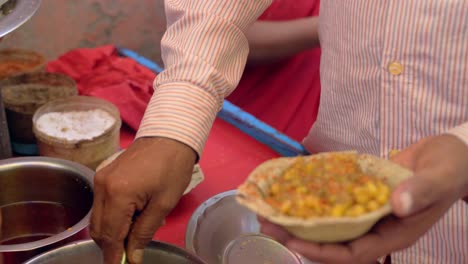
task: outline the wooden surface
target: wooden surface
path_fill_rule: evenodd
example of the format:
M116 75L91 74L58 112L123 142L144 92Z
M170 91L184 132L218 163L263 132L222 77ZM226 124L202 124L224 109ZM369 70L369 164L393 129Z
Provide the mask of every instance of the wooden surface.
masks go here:
M8 130L6 117L4 109L3 101L0 92L0 159L3 159L11 157L12 153L11 152L11 148L9 135Z

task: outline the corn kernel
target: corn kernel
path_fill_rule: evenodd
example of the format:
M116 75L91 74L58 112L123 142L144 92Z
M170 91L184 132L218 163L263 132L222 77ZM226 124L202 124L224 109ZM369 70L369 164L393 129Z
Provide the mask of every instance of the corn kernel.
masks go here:
M355 207L355 211L357 215L361 215L365 213L366 211L365 207L361 205L356 205Z
M291 201L288 200L288 201L283 202L281 206L281 211L284 213L288 213L291 209L292 205Z
M385 205L383 204L387 203L388 199L388 195L383 193L381 193L376 197L376 201L381 205Z
M353 196L357 203L361 204L365 204L369 200L369 196L365 188L361 187L358 187L353 190Z
M355 217L359 216L365 213L366 211L364 207L365 206L359 205L354 205L353 207L349 208L346 212L346 216Z
M370 198L367 194L363 193L359 194L354 196L355 199L358 204L366 204L370 199Z
M369 181L366 185L366 189L367 189L370 196L374 197L378 194L378 190L376 185L374 183L370 182Z
M344 205L346 208L350 207L353 203L353 199L351 197L345 196L347 197L342 197L340 200L340 204Z
M331 210L331 216L336 217L340 217L344 215L345 209L346 209L344 205L335 205Z
M368 202L367 205L367 207L366 205L368 211L373 211L377 210L380 206L378 202L374 200L372 200Z

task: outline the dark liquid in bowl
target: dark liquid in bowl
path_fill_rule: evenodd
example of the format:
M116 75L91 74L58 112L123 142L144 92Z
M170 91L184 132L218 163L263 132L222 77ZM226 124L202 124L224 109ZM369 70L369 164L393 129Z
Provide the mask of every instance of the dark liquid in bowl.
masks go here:
M1 207L1 215L2 219L0 235L0 245L11 245L30 242L37 241L62 232L66 230L78 222L82 216L78 213L74 212L69 208L59 203L51 202L20 202Z

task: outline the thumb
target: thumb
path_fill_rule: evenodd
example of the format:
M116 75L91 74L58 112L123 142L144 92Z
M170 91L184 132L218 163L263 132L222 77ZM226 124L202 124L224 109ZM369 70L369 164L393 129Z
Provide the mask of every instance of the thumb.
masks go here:
M150 202L148 205L138 217L134 223L129 234L127 248L127 256L131 263L136 264L141 264L143 261L143 257L144 249L149 242L151 242L154 235L157 229L164 225L166 213L158 207L156 202Z
M426 170L417 173L412 177L401 183L392 193L391 202L394 214L400 217L406 217L422 211L433 204L446 198L451 193L449 181L443 179L443 177L437 177L437 175L443 175L433 171L430 172Z

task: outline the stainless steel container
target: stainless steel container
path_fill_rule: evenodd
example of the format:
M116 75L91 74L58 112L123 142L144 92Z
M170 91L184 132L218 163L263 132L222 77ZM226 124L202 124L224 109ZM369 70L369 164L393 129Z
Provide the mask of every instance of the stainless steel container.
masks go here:
M248 234L246 235L242 235L235 239L227 246L223 256L222 264L254 263L265 263L272 264L276 263L281 264L290 264L303 263L299 256L279 243L266 236L255 234Z
M13 158L0 161L0 212L1 216L0 231L0 263L9 264L21 263L33 256L71 242L88 237L86 228L88 224L93 200L93 171L79 164L59 159L40 157L29 157L27 158Z
M227 264L238 263L243 264L258 263L281 264L313 264L270 238L260 234L260 226L254 213L246 208L237 203L235 199L236 191L232 190L217 195L209 199L196 209L190 220L186 231L185 242L186 247L204 260L211 264Z
M86 263L99 264L103 263L101 251L97 245L91 240L86 240L68 245L43 254L23 263L26 264L60 264L64 263L71 264L82 264ZM153 241L145 248L143 264L154 264L158 263L165 264L206 264L202 260L183 249L172 245L160 242Z
M2 6L1 10L2 14L0 16L2 16L0 22L0 37L2 37L18 28L19 27L31 18L38 9L42 0L10 0L11 3L7 3L7 6Z

